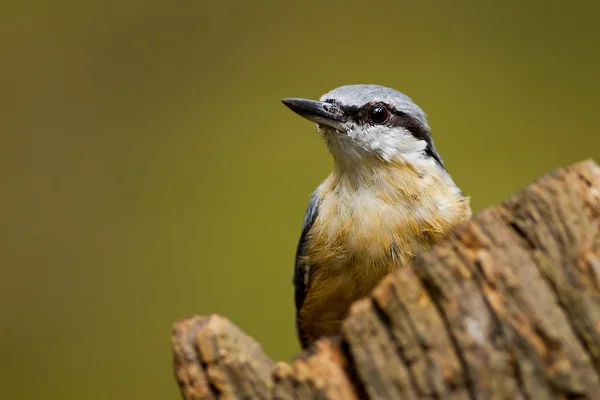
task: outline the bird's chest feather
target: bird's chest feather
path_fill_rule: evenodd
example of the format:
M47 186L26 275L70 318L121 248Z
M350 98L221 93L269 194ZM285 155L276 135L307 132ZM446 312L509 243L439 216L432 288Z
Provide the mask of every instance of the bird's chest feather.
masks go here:
M424 220L430 216L424 215L424 210L419 211L408 204L397 204L381 198L370 192L359 192L355 193L332 193L325 196L321 203L318 216L309 238L309 255L312 259L310 263L335 268L347 268L354 266L362 268L385 267L395 260L403 262L422 247L424 238L420 238Z
M322 188L319 212L309 236L306 256L309 264L329 269L331 273L342 272L363 280L368 275L377 279L410 259L436 241L446 236L452 227L466 219L471 214L468 205L456 187L447 185L432 178L424 179L405 173L386 175L366 186L349 185L340 180L326 181Z

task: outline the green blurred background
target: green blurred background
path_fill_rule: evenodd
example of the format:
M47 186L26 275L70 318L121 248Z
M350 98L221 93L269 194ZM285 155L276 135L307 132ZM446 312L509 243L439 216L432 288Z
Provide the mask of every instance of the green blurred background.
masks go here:
M331 160L312 124L296 116L278 101L282 96L315 98L341 84L376 83L394 87L410 96L428 112L437 146L456 182L471 196L474 210L494 205L546 171L600 154L597 124L600 59L599 3L548 1L508 2L447 1L411 2L397 1L211 2L93 1L83 2L2 2L0 9L0 175L2 186L0 209L0 397L4 399L179 399L171 368L170 335L172 322L192 314L224 314L263 344L269 356L288 361L297 351L291 278L295 248L309 193L330 172Z

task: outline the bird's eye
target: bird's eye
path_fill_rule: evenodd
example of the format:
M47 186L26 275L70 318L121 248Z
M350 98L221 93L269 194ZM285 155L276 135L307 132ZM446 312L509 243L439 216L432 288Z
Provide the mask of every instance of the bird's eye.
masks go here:
M369 119L374 123L378 124L382 124L386 122L389 116L389 111L383 106L379 105L374 107L369 111Z

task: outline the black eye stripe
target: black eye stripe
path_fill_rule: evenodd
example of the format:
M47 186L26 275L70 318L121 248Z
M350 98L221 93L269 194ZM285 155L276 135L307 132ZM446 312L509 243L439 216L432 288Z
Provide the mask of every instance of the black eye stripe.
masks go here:
M436 161L441 167L445 169L443 162L434 147L431 132L419 121L408 114L398 110L391 106L380 102L370 103L362 107L343 105L332 99L324 101L338 105L347 117L359 124L364 123L369 123L368 113L370 109L378 104L383 105L387 108L391 115L383 125L391 127L402 127L409 131L414 137L427 143L427 147L425 153Z
M352 106L342 105L338 104L338 105L342 110L346 116L353 118L358 116L359 115L362 108L357 106Z
M400 111L389 105L381 102L370 103L362 107L356 106L341 105L336 101L332 99L325 100L325 101L333 104L337 104L347 117L351 118L357 122L368 122L368 115L370 110L379 105L385 107L392 115L387 122L391 123L393 118L396 117L412 121L416 124L419 124L414 119L405 113ZM393 126L401 126L396 124L390 124L386 123L386 125Z

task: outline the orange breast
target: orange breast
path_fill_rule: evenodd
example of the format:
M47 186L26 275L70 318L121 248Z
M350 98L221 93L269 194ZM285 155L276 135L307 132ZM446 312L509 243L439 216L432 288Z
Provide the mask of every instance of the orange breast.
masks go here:
M446 236L455 225L469 218L471 214L467 199L454 187L432 178L424 185L413 170L387 171L369 185L360 185L333 174L322 184L320 192L321 201L317 218L307 238L305 262L312 266L309 289L299 314L299 326L301 335L312 341L321 336L337 334L351 304L355 301L368 295L381 279L396 268L410 261L415 255ZM402 182L402 187L397 187L398 182Z

